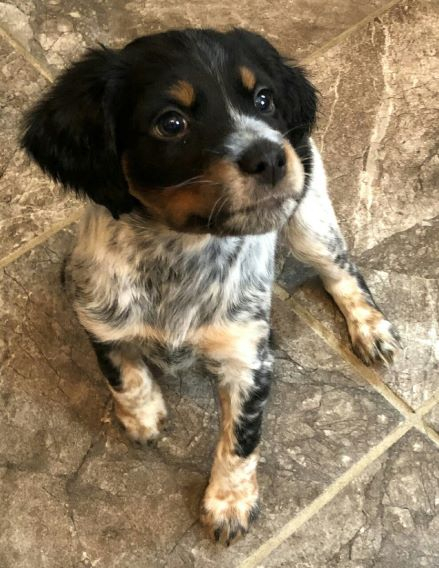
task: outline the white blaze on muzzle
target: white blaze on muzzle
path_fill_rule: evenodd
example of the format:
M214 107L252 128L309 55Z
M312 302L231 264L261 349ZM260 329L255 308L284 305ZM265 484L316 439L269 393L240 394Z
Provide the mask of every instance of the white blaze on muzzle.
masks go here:
M280 132L276 131L263 121L253 117L241 114L233 110L231 114L234 126L234 130L227 138L225 142L225 148L230 159L237 161L247 149L257 142L266 140L279 145L280 149L283 145L283 138Z

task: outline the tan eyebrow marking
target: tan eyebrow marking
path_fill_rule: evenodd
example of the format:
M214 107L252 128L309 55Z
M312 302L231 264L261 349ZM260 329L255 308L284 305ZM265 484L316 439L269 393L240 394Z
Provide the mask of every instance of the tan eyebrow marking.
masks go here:
M249 90L249 91L253 91L254 88L256 83L256 78L253 72L248 68L242 65L239 69L241 77L242 82L245 88Z
M188 82L184 80L180 80L174 85L169 89L168 94L175 98L176 100L184 106L189 107L194 103L195 99L195 91L192 85Z

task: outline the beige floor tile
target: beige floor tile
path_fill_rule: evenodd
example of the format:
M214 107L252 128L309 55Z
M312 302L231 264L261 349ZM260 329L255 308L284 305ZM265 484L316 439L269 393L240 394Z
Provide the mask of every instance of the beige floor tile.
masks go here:
M48 230L56 224L61 223L77 212L84 205L79 200L67 193L59 186L50 180L25 154L22 150L16 150L12 157L0 182L0 260L15 252L21 247L26 245L33 239L41 235L44 231Z
M8 30L15 33L35 56L54 69L62 68L86 48L101 42L107 45L118 47L137 36L163 31L169 28L202 27L212 27L224 29L234 26L249 28L266 36L288 55L302 57L310 53L372 12L387 5L389 0L337 0L332 2L303 0L292 4L286 0L270 5L260 0L253 2L246 1L238 5L229 0L225 2L179 1L174 0L164 3L122 2L91 0L56 0L45 2L38 0L10 0L1 7L0 16Z
M18 149L20 125L24 112L47 88L48 82L19 54L12 49L4 40L0 38L0 97L1 101L0 124L0 260L9 255L39 235L54 224L62 221L76 210L80 205L74 197L68 197L53 183Z
M322 97L321 116L316 142L322 151L328 172L330 190L345 233L355 252L360 253L375 246L385 238L439 214L438 156L437 149L439 111L435 102L439 83L439 62L435 40L439 19L438 3L426 0L411 0L398 3L384 15L327 52L309 66Z
M369 466L365 472L267 558L257 565L261 568L295 567L306 568L385 568L396 566L400 568L435 568L439 563L439 550L437 544L437 535L439 524L439 450L419 433L410 432L380 459Z
M17 147L17 136L23 110L43 91L47 84L46 80L28 64L26 60L16 52L0 37L0 98L1 102L0 125L1 140L0 147L0 177L2 176Z
M427 415L425 419L426 423L430 426L439 434L439 404L437 404Z

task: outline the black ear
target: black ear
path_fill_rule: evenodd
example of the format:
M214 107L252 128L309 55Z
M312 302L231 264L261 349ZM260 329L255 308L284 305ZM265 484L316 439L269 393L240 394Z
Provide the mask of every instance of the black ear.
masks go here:
M301 141L304 137L309 136L315 123L317 108L317 91L308 79L303 68L281 56L277 50L264 38L255 33L240 29L231 32L237 36L251 58L257 57L260 64L265 70L280 86L284 100L280 101L280 106L290 130L288 136L293 143Z
M281 58L280 63L280 76L283 81L286 103L284 111L290 131L287 135L293 143L297 142L310 135L315 124L317 109L317 91L308 79L304 69L294 63L290 64L285 60Z
M124 73L118 52L103 48L89 51L83 59L76 63L61 75L55 84L25 117L22 141L22 145L43 170L65 186L74 190L77 194L86 195L96 202L106 206L116 219L121 213L127 212L133 208L133 198L130 196L120 163L120 149L117 144L116 135L116 126L118 101L116 92L120 93L123 86Z

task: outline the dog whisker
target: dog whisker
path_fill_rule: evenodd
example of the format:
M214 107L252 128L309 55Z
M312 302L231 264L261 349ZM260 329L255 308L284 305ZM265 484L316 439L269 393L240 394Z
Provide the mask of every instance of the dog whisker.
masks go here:
M228 198L227 194L226 196L221 196L217 199L212 208L208 219L207 227L210 227L217 204L221 202L221 200L223 200L216 214L215 218L217 218L222 208L225 204L229 198Z
M305 124L298 124L300 125L295 125L295 126L289 129L282 133L281 132L282 137L286 137L285 136L293 131L303 127L307 125Z

